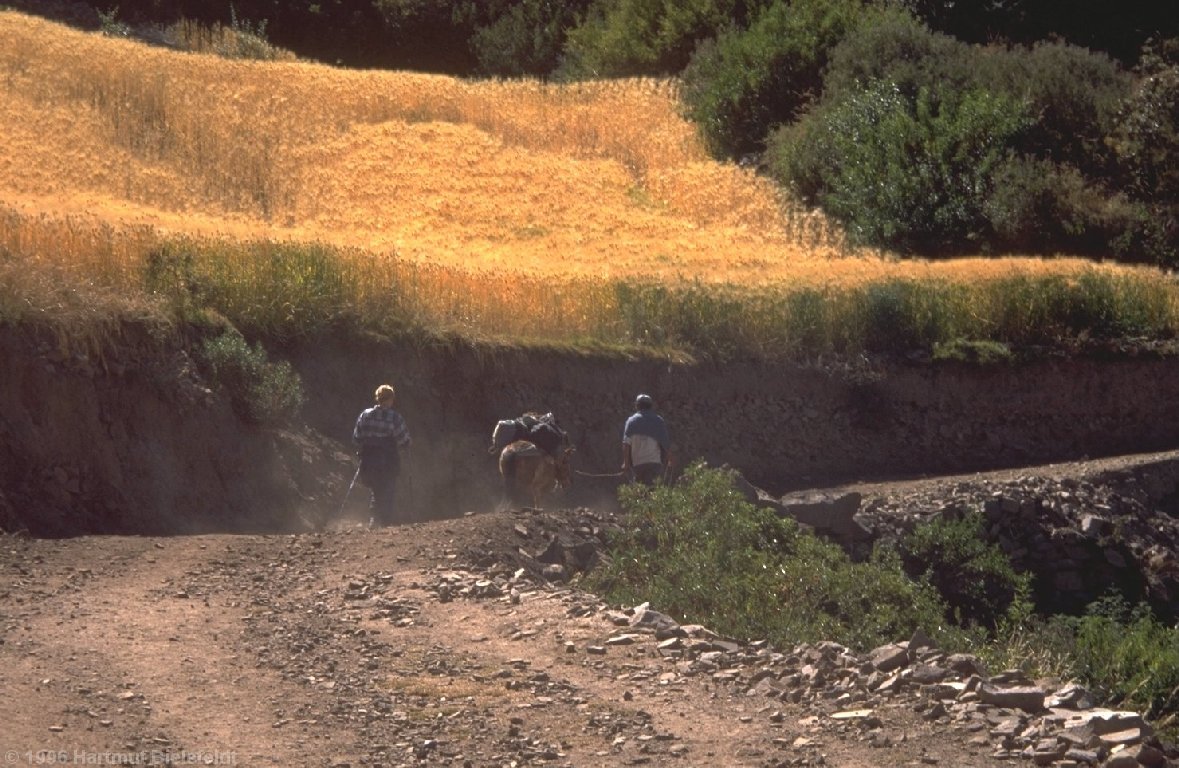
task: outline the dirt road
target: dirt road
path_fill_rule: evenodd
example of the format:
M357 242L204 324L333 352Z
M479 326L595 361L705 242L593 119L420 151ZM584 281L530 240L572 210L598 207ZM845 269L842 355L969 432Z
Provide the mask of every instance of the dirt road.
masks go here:
M0 749L4 765L182 764L266 766L425 765L484 766L728 766L829 765L834 766L999 765L984 746L972 751L963 734L930 724L905 705L877 711L874 733L829 719L838 706L807 709L757 695L658 651L655 637L619 630L618 616L592 596L534 578L510 562L515 549L543 547L543 536L530 512L506 512L369 532L352 526L323 534L153 538L91 537L54 541L0 536Z

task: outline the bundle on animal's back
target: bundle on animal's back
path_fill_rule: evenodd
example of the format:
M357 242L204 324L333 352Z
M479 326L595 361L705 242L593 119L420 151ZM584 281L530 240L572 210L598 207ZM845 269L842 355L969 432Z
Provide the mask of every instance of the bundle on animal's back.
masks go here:
M494 427L488 453L499 453L510 444L517 441L528 441L551 456L556 456L558 449L569 444L567 433L559 425L552 412L541 414L533 412L528 412L515 419L501 420Z

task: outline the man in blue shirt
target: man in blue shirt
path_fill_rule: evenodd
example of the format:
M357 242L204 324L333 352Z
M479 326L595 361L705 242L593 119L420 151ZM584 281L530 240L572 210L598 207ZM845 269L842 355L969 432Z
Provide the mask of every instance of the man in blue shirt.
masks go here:
M375 389L376 405L365 410L359 415L354 428L353 439L359 448L360 465L357 477L372 491L370 527L392 525L394 521L394 502L396 482L400 469L400 452L410 447L411 439L404 419L394 408L396 394L392 385L384 384Z
M652 485L660 478L665 477L671 460L670 439L665 420L656 412L653 397L641 393L635 400L636 412L629 417L625 423L623 433L623 456L622 471L630 477L632 481Z

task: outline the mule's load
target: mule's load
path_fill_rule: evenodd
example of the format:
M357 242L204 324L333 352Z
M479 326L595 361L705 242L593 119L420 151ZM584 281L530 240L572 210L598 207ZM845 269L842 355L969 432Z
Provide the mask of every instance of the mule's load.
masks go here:
M516 441L528 441L552 457L556 457L560 448L569 444L567 433L560 427L552 413L541 414L528 412L515 419L498 421L493 430L488 453L493 454L499 453L507 446Z
M565 489L571 486L570 460L573 449L567 434L560 426L552 413L527 412L518 418L498 421L493 430L489 453L499 454L499 469L504 482L504 491L508 500L519 503L529 500L534 506L538 505L542 496L558 487Z

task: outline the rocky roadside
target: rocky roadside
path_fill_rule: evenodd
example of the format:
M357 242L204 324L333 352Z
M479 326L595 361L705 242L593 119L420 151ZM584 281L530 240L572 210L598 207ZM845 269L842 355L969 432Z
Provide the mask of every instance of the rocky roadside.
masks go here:
M1036 603L1054 612L1077 613L1115 587L1132 603L1145 602L1165 621L1179 620L1179 453L1169 452L1000 472L882 484L867 484L773 497L745 482L744 490L748 500L794 518L841 544L851 554L865 556L878 540L896 540L923 523L939 520L957 520L975 512L983 515L983 535L1001 549L1016 570L1032 574Z

